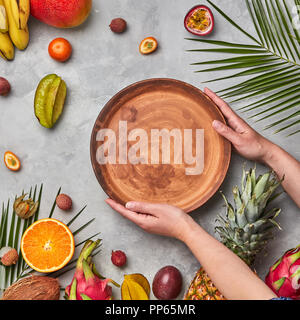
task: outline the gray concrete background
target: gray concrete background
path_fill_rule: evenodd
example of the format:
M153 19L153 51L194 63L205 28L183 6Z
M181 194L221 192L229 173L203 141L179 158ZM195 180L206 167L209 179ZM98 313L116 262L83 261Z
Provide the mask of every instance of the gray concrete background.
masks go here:
M101 273L121 283L124 273L143 273L151 282L158 269L169 264L177 266L184 276L184 291L200 265L183 244L175 240L146 234L130 222L126 221L104 203L106 196L96 180L90 162L89 146L91 130L98 114L107 101L122 88L139 80L156 77L171 77L188 82L203 89L202 81L221 75L220 73L192 73L196 69L188 64L206 59L221 57L216 54L187 53L185 50L201 46L183 39L190 36L183 27L183 19L187 11L198 2L191 0L151 0L95 0L91 16L87 22L79 28L70 30L61 30L50 27L32 18L30 22L30 43L26 52L17 52L15 61L10 63L0 61L0 75L5 77L12 83L13 91L9 97L0 99L0 155L10 149L22 159L23 169L18 173L13 173L7 170L2 162L0 166L0 198L3 202L36 184L44 183L44 193L41 210L41 217L47 217L56 193L59 187L73 198L74 208L73 213L63 213L57 209L54 214L56 218L67 221L84 205L88 205L86 211L75 224L74 229L95 216L96 222L87 229L79 236L78 240L100 231L103 239L102 253L94 259ZM33 109L33 100L36 87L40 79L48 73L56 73L64 78L69 88L69 93L63 117L54 130L47 130L40 126L34 116ZM286 194L276 202L284 210L278 220L282 224L283 231L277 233L275 240L269 244L268 255L262 254L257 260L256 268L262 278L272 263L286 250L299 244L300 211ZM224 213L223 202L218 192L207 204L192 215L209 233L214 234L215 218L218 213ZM250 32L255 33L244 2L240 0L228 1L215 0L215 3L225 10L238 23ZM70 61L63 64L53 61L48 55L47 48L50 41L59 36L65 37L72 43L74 51ZM214 11L216 22L215 32L208 38L248 43L248 39L228 24L218 13ZM227 177L221 189L231 199L231 188L240 181L244 159L234 154ZM272 131L263 131L264 135L283 147L300 160L299 135L288 138L283 135L273 135ZM138 51L139 42L147 36L155 36L159 42L159 49L154 55L142 56ZM110 263L110 254L112 249L122 249L127 253L129 262L125 269L119 270ZM121 35L112 34L108 26L111 19L119 16L126 19L129 27L126 33ZM210 88L217 90L236 83L235 81L213 83ZM69 273L60 280L63 287L70 282L73 273ZM266 123L255 124L249 121L260 133ZM114 289L115 297L119 299L119 291ZM260 171L268 169L258 166ZM248 161L248 166L254 165Z

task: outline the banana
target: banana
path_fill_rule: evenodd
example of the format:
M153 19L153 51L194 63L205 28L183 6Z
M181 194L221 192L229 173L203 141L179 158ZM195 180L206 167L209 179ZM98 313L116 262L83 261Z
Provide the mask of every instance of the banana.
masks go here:
M8 60L13 60L14 58L14 47L8 33L3 34L5 33L0 32L0 55L3 59Z
M30 0L11 0L11 7L14 20L16 25L17 25L18 29L22 29L25 30L26 28L30 13Z
M12 41L19 50L25 50L29 42L29 32L27 24L24 29L20 29L17 24L14 17L13 9L12 4L17 0L4 0L7 16L8 16L9 34ZM15 14L16 16L16 11Z
M10 0L10 2L11 10L14 21L14 22L16 25L19 30L20 28L20 20L19 7L17 1L18 0Z
M25 30L27 25L30 14L30 0L19 0L19 4L20 22L20 28L24 30Z
M0 32L4 33L8 32L8 21L6 11L3 0L0 0Z

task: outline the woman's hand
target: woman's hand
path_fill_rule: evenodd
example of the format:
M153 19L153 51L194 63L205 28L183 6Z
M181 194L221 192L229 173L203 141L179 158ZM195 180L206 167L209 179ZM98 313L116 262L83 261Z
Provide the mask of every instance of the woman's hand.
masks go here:
M136 224L146 231L152 233L176 238L186 243L207 272L215 284L227 299L244 300L253 300L264 299L268 300L274 298L275 294L269 289L263 281L258 278L240 258L222 244L207 233L197 224L193 221L191 217L178 208L164 204L156 204L136 202L128 202L125 207L108 198L105 202L123 216Z
M180 209L176 207L165 204L156 204L137 202L128 202L125 207L117 203L111 199L107 199L106 203L123 216L136 224L144 230L150 233L176 238L183 241L188 231L190 224L194 222L191 217L185 213Z
M221 135L231 142L238 153L242 156L250 160L262 162L267 163L271 156L274 145L255 131L230 108L229 105L208 88L205 88L204 92L207 96L211 98L220 109L227 121L228 126L221 122L217 120L213 122L213 128Z

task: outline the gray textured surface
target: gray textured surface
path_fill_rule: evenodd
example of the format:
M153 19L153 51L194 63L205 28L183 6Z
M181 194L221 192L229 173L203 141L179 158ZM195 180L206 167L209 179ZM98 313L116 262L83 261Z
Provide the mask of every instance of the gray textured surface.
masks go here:
M58 188L62 186L64 192L71 195L74 201L74 212L87 203L87 211L76 224L83 223L92 217L96 217L96 222L80 236L81 240L87 235L101 231L103 240L102 254L96 257L96 263L102 274L121 282L123 273L143 273L151 280L158 269L169 264L177 266L182 272L186 288L199 266L197 261L183 244L175 240L146 234L111 210L104 202L106 196L98 184L90 164L89 146L91 130L98 113L107 101L122 88L134 82L148 78L159 77L169 77L185 81L202 88L202 81L217 74L195 74L189 64L206 58L204 54L188 53L184 50L198 46L183 39L189 35L183 27L183 18L188 9L198 2L190 0L181 1L177 0L95 0L92 14L89 20L79 28L71 30L58 30L31 19L30 24L31 43L25 52L17 52L15 61L11 63L0 61L0 75L9 79L13 87L12 93L7 99L0 98L0 156L9 148L22 158L23 170L15 174L7 170L2 161L0 167L0 199L4 201L35 184L44 183L44 194L41 215L46 217L49 211ZM50 131L40 127L33 114L33 100L35 89L40 79L47 73L57 73L65 79L68 85L69 93L63 117L55 129ZM283 229L271 243L266 258L263 254L257 261L257 270L263 277L271 263L287 249L299 244L300 212L286 194L277 201L284 211L279 219ZM192 215L207 231L213 234L216 215L224 210L221 196L217 194L206 205ZM72 58L68 63L60 64L49 58L47 50L48 43L54 38L60 36L66 37L72 43L74 51ZM232 17L246 29L253 33L252 24L243 0L225 1L214 1L232 15ZM242 41L243 35L232 29L219 14L215 13L216 29L211 38L233 41ZM225 194L230 196L232 186L239 183L244 159L234 155L227 177L222 187ZM265 131L265 135L286 149L297 158L300 159L299 135L287 139L282 135L272 135L272 131ZM138 43L147 36L156 36L159 42L159 50L151 56L141 56L138 51ZM110 263L110 253L112 249L122 249L127 253L129 260L127 267L121 271ZM111 19L119 16L124 17L129 23L128 31L122 35L113 35L108 26ZM63 221L68 221L73 213L63 213L56 209L55 216ZM63 287L71 278L72 274L68 274L61 280ZM216 83L210 87L216 90L223 87L224 83ZM262 131L263 124L255 125L256 130ZM259 166L260 171L266 169ZM115 289L117 299L119 295Z

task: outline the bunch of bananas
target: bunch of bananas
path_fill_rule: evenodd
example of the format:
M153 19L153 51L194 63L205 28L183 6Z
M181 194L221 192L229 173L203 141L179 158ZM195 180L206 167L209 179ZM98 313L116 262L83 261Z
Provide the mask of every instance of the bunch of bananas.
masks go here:
M6 60L14 60L14 44L19 50L23 50L27 47L29 40L29 32L27 24L29 18L30 12L30 0L0 0L0 56Z

